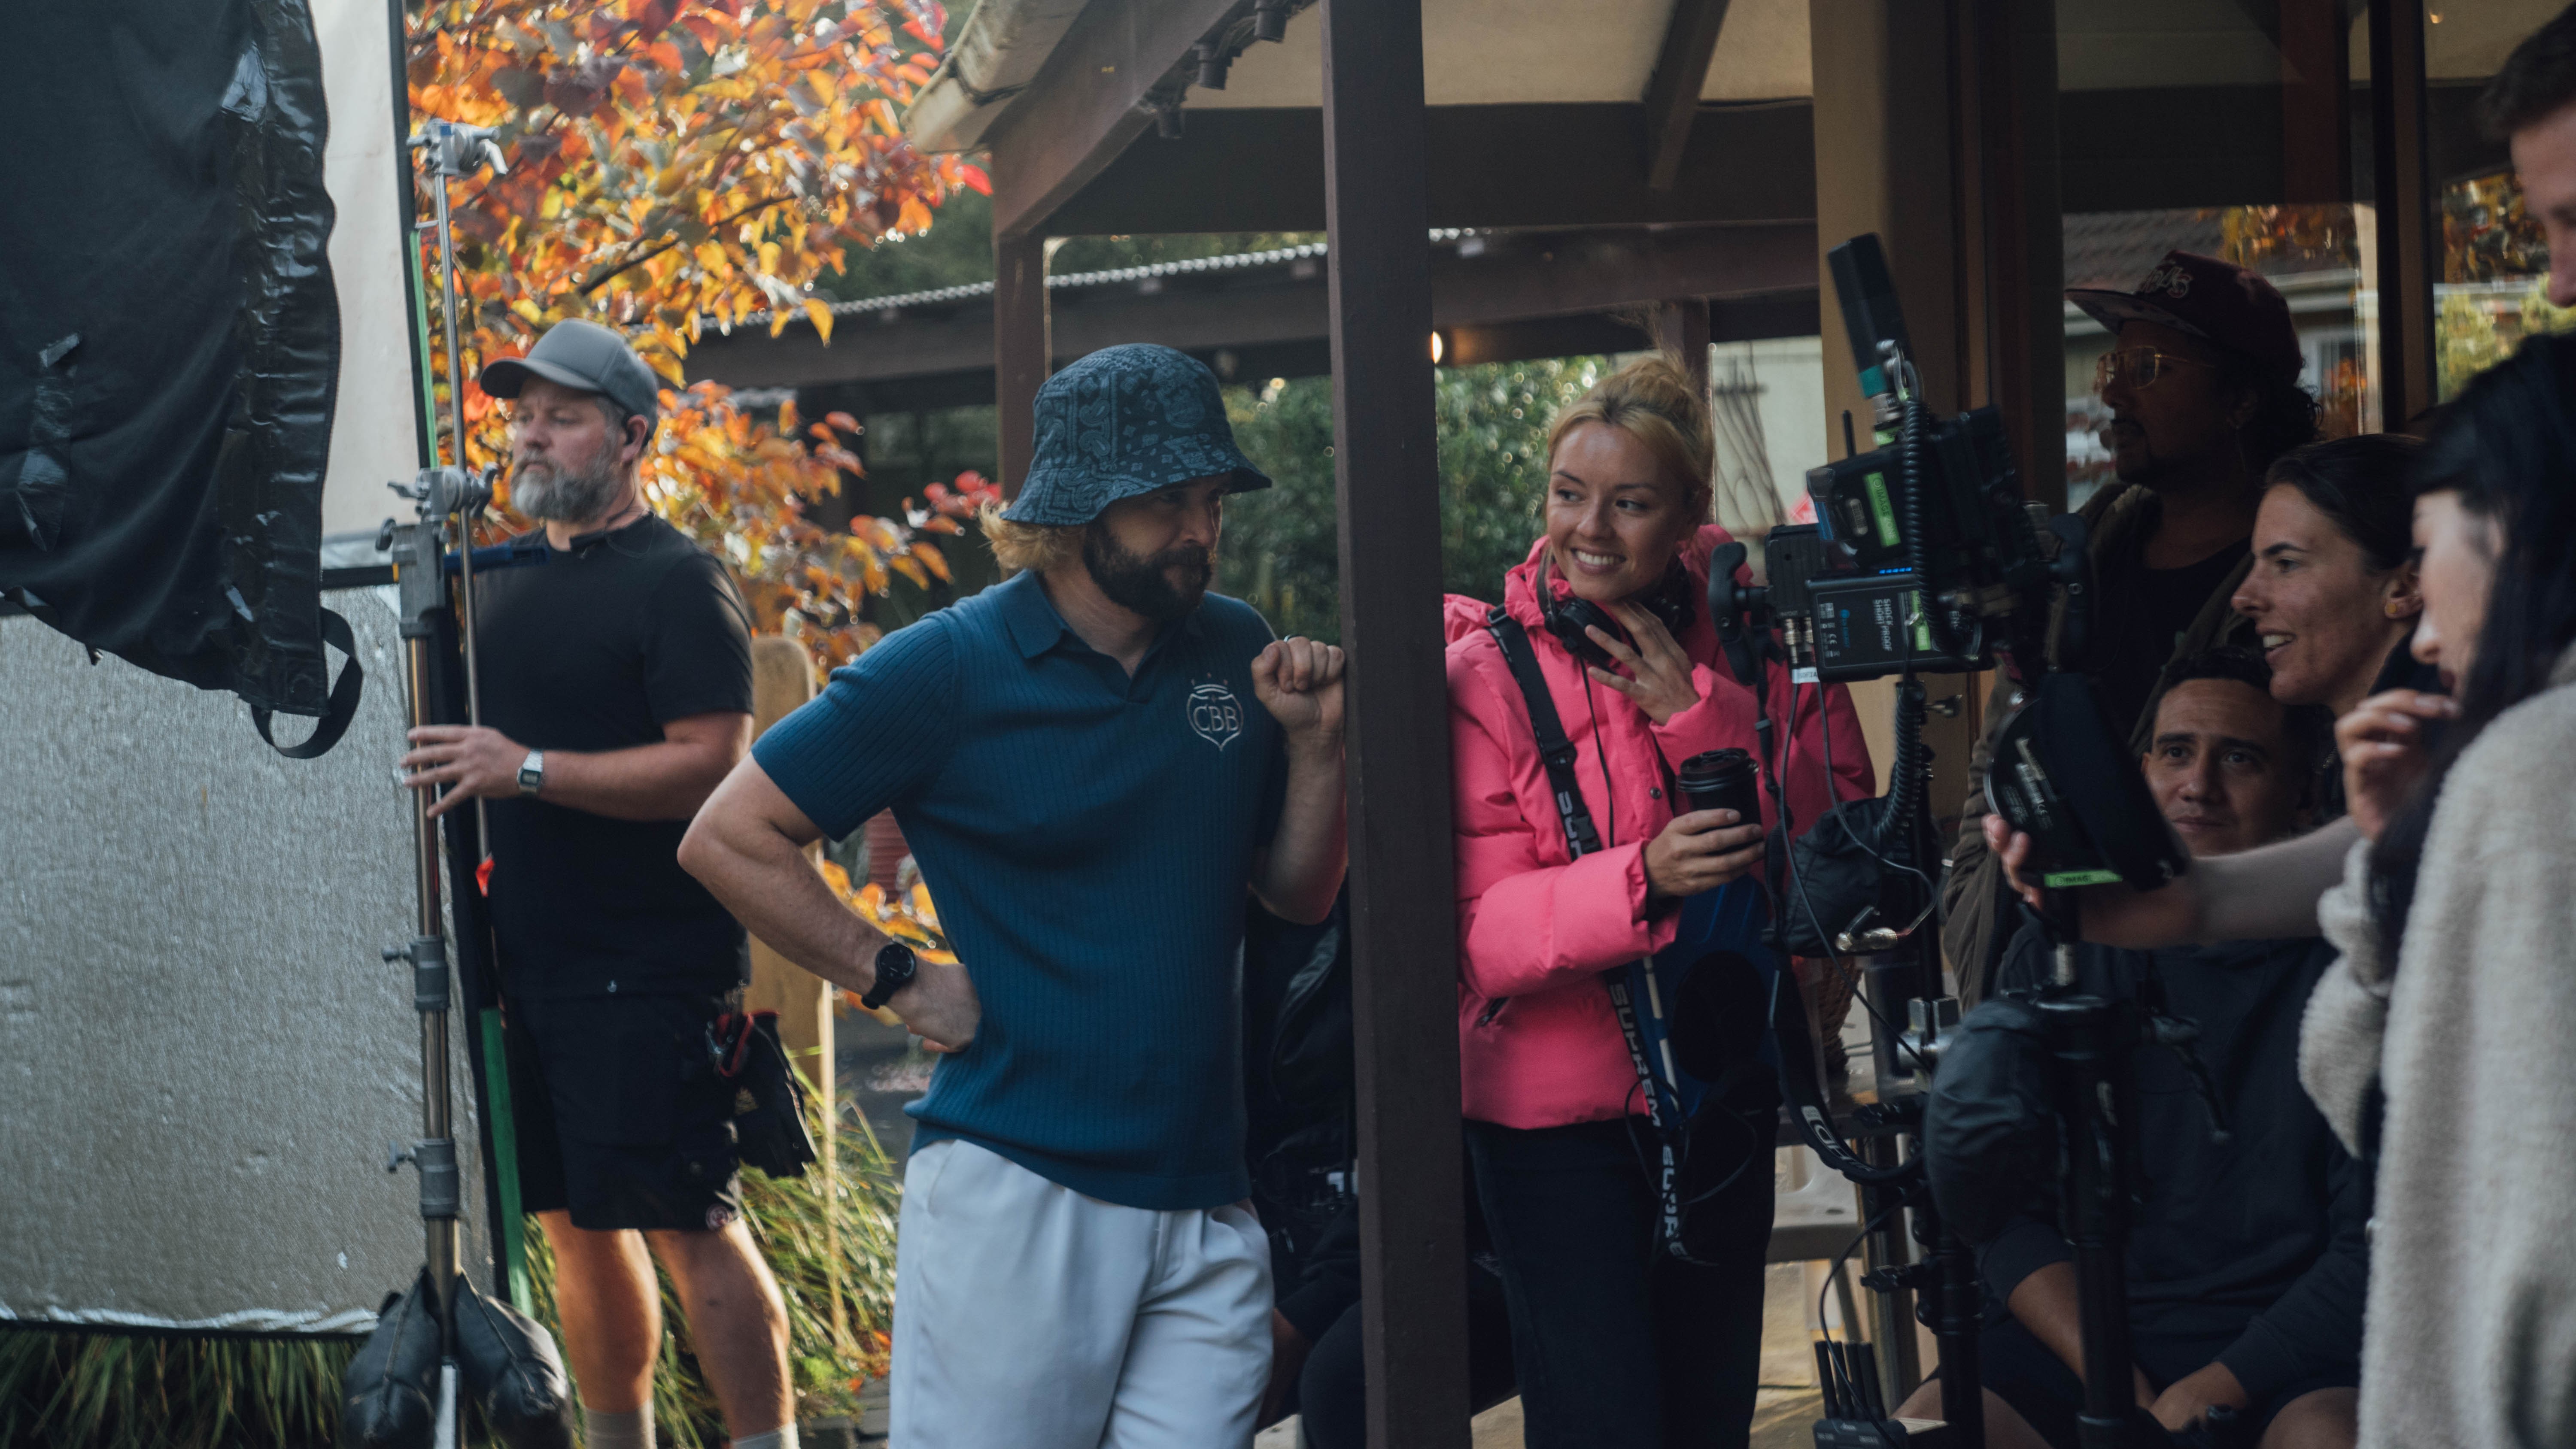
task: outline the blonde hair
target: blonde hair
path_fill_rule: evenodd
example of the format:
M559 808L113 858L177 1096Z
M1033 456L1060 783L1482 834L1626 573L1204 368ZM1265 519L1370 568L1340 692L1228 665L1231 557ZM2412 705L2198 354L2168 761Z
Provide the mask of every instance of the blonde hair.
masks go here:
M1004 570L1044 572L1080 557L1085 529L1078 526L1041 525L1013 522L1002 517L1006 504L989 500L979 509L977 521L985 540Z
M1655 355L1634 360L1597 384L1580 399L1557 413L1546 440L1550 464L1565 436L1580 424L1598 423L1625 431L1646 447L1666 474L1683 485L1685 511L1693 525L1709 520L1713 501L1715 448L1707 396L1684 369L1668 357Z

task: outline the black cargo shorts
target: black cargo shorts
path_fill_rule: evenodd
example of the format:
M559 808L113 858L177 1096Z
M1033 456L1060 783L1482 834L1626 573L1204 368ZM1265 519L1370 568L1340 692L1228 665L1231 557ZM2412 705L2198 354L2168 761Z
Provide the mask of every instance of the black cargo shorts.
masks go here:
M568 1209L573 1226L590 1230L717 1230L732 1222L742 1211L735 1129L737 1085L719 1076L708 1046L709 1026L730 1004L724 995L635 993L605 996L510 998L506 1004L509 1074L523 1209L531 1213Z

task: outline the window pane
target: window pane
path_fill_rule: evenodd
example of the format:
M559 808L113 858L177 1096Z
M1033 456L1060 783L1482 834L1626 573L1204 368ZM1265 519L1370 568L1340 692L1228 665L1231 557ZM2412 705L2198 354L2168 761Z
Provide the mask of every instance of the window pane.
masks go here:
M2477 98L2518 41L2557 14L2559 5L2529 0L2482 0L2471 6L2436 5L2428 10L2426 28L2428 153L2440 210L2441 268L2435 287L2437 389L2442 400L2455 396L2470 378L2509 355L2527 335L2576 327L2576 311L2549 306L2544 294L2549 257L2537 224L2526 216L2504 142L2486 137L2475 116Z

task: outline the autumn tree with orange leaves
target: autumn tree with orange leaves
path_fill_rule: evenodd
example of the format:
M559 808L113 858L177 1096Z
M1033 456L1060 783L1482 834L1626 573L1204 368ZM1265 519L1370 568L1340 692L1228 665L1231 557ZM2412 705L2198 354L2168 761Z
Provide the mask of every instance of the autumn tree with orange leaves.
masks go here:
M663 424L643 469L646 498L662 516L726 558L743 580L759 628L800 638L825 666L847 660L876 637L860 611L897 574L924 586L949 572L931 533L955 534L992 487L971 473L892 518L857 517L843 533L812 522L808 506L861 467L848 445L859 425L841 413L805 425L788 405L773 424L752 417L718 384L684 385L684 357L704 331L809 318L828 342L833 316L808 285L853 245L928 227L932 209L959 187L990 188L975 166L917 151L901 135L899 110L936 65L945 13L935 0L436 0L408 12L408 82L413 115L492 128L509 171L450 183L459 272L462 373L525 349L551 323L578 316L620 329L667 380ZM473 465L507 458L502 412L468 382L463 459ZM423 275L436 278L435 239L424 232ZM445 355L434 351L432 369L444 409Z

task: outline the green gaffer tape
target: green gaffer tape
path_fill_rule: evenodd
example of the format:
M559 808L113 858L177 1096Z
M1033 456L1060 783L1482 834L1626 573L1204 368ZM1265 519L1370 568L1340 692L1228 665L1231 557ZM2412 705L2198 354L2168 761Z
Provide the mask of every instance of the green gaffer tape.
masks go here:
M2055 889L2118 883L2123 879L2116 871L2101 869L2046 873L2042 878L2044 888Z

